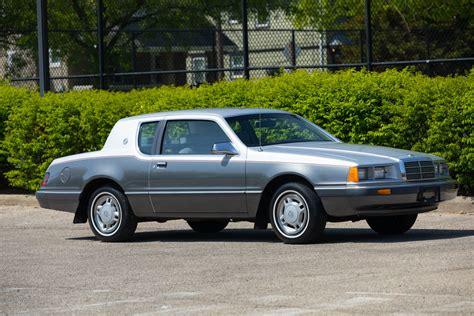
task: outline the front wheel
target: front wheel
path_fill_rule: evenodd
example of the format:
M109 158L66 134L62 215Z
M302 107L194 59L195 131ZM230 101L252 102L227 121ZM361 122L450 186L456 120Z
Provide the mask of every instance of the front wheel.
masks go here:
M216 233L221 231L228 225L229 221L230 220L188 220L187 222L188 224L195 232L207 234L212 233Z
M270 204L270 219L273 230L279 239L286 243L298 244L299 243L309 243L317 241L321 236L326 224L327 217L319 198L313 190L305 185L300 183L288 183L281 186L274 194Z
M390 216L383 217L369 218L366 220L369 226L376 232L380 234L400 234L404 233L410 229L414 224L417 218L417 214L410 214L406 215Z
M127 199L125 195L115 188L106 186L100 188L93 192L90 199L88 207L88 219L90 227L96 237L101 241L110 242L125 241L131 239L137 227L137 220L132 212Z

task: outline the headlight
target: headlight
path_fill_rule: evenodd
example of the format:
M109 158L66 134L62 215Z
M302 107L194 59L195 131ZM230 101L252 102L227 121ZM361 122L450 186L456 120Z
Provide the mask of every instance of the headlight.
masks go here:
M385 167L374 167L374 179L383 179L387 176L386 175L387 172Z
M398 170L395 165L386 165L384 166L362 167L351 167L349 171L348 182L355 182L368 180L393 179L399 179Z
M437 176L449 176L449 170L448 166L446 162L437 162L434 164L435 174Z
M358 176L359 180L367 180L368 178L368 168L358 168Z
M449 171L448 164L446 163L443 163L439 164L439 173L440 175L449 176Z

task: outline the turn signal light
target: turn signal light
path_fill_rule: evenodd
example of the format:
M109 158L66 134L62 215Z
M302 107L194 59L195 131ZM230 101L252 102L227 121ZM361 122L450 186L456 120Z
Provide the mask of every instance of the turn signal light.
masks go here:
M348 182L359 182L358 169L357 167L350 167L349 169L349 173L347 179Z
M377 192L377 194L382 195L391 195L391 189L378 189Z

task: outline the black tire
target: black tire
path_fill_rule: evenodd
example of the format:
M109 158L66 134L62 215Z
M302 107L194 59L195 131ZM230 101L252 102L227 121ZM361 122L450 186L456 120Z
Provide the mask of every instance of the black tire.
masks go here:
M318 241L321 237L326 225L327 217L320 200L318 196L314 190L303 184L294 182L283 185L275 191L271 200L269 207L271 225L274 232L279 239L286 243L293 244L299 244L310 243Z
M380 234L400 234L404 233L410 229L414 224L417 218L417 214L410 214L406 215L390 216L383 217L369 218L366 220L369 226L376 232Z
M96 238L105 242L117 242L130 240L132 238L137 226L137 219L132 212L126 196L118 190L112 187L104 186L94 191L89 199L88 208L88 219L89 225ZM99 212L103 212L101 217Z
M225 229L229 222L229 220L188 220L187 222L190 227L196 232L205 234L216 233L217 233Z

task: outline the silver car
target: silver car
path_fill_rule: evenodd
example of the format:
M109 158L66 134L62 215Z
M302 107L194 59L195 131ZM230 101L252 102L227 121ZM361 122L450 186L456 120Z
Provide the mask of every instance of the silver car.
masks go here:
M270 222L276 237L287 243L305 243L318 241L328 221L366 220L373 230L381 234L402 234L412 227L419 213L435 210L439 202L454 198L457 192L457 184L449 176L447 164L442 158L428 154L377 146L346 144L312 123L297 115L282 111L262 109L207 109L148 114L122 119L115 124L102 150L59 158L52 162L36 195L41 207L75 213L74 223L88 223L97 238L103 241L122 241L132 238L138 222L151 221L163 222L175 219L185 219L194 231L201 233L215 233L224 229L230 221L249 221L255 223L255 229L266 229Z

